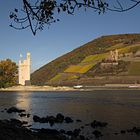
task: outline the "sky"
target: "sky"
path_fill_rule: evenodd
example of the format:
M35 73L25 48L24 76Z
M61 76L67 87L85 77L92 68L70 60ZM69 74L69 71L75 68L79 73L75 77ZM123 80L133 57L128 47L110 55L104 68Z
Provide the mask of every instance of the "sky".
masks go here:
M76 15L70 15L64 14L60 17L60 21L51 25L48 29L47 26L42 32L38 32L36 36L32 35L31 31L29 29L23 30L16 30L10 27L9 26L11 22L9 18L9 14L13 9L17 7L21 7L21 0L1 0L0 3L0 32L0 60L9 58L14 61L18 64L19 59L21 53L25 58L27 52L31 52L32 72L60 56L71 51L76 48L77 48L94 39L104 35L118 34L135 33L140 33L140 19L139 15L140 11L140 5L136 7L129 11L122 13L115 12L111 12L107 11L106 13L100 15L92 10L87 10L86 12L82 10L74 14Z

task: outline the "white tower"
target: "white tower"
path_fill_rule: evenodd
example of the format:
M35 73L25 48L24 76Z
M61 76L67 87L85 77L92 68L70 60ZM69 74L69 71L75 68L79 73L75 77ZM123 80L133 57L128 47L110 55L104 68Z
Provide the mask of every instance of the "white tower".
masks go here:
M18 74L19 78L19 84L22 85L30 85L30 72L31 62L30 57L30 53L27 53L27 58L24 60L19 60L19 76Z
M115 61L118 61L119 54L117 48L115 51Z

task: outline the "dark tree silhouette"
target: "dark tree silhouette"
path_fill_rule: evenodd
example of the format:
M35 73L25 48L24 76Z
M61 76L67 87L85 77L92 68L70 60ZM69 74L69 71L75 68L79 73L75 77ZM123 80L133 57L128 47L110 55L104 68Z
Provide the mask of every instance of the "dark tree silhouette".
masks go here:
M84 8L85 10L89 8L93 9L94 12L98 12L99 14L109 11L124 12L129 10L135 7L140 4L140 0L127 0L127 3L126 1L118 0L110 0L112 1L104 0L33 0L35 1L27 0L22 0L23 4L22 10L20 11L17 9L10 13L10 18L15 22L12 22L10 26L16 29L22 30L23 29L30 28L34 36L38 30L43 30L44 26L47 25L51 25L51 24L56 22L60 20L57 18L58 14L63 13L65 13L73 15L77 9L81 9Z

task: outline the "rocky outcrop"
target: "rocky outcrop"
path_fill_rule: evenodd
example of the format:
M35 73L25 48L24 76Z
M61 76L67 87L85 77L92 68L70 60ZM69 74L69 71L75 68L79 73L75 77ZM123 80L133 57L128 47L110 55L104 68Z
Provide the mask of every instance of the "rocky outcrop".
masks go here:
M12 107L8 109L7 112L8 113L14 113L12 112L16 113L20 113L25 112L25 110L16 108L17 107Z
M59 112L56 116L52 116L40 117L36 115L33 116L33 118L34 122L45 123L49 123L51 126L55 123L63 123L65 120L65 123L72 123L73 121L71 117L63 117L65 116L60 113Z
M109 124L106 122L102 122L95 120L91 123L91 126L92 128L96 128L101 127L99 128L104 127L105 127Z

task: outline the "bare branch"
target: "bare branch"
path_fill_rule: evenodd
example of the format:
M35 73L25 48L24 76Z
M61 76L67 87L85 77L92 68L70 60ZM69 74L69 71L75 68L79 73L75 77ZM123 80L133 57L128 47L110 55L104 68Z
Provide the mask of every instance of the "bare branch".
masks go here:
M117 7L112 8L108 7L107 6L107 10L118 12L124 12L128 11L132 9L138 5L140 4L140 1L133 0L129 0L133 2L132 6L131 6L127 8L123 8L123 6L121 4L119 8ZM118 2L120 3L119 0Z
M129 0L129 2L131 2L129 7L125 7L119 0L116 0L116 5L111 7L109 3L107 3L107 0L36 0L33 2L29 3L29 0L22 0L23 2L23 7L21 11L19 11L23 13L19 15L18 16L18 11L16 8L15 11L10 13L10 18L13 19L14 23L20 26L18 27L16 27L16 25L11 24L11 28L12 27L16 29L23 29L30 28L34 36L38 30L43 30L45 26L45 25L49 26L59 20L57 17L59 13L64 13L72 15L78 10L81 9L93 9L93 12L97 12L100 14L105 12L106 11L124 12L132 9L138 5L140 4L140 0ZM21 15L24 15L22 18Z
M29 25L31 30L34 36L36 33L35 31L34 33L34 31L30 17L28 10L28 7L26 6L29 6L26 0L23 0L24 6L25 6L25 10L27 14L27 17L29 21Z

